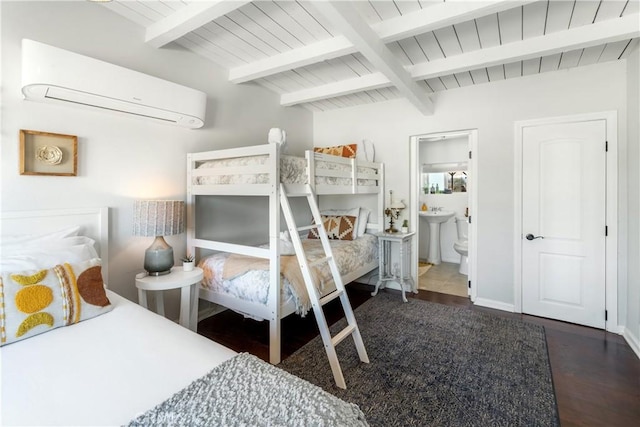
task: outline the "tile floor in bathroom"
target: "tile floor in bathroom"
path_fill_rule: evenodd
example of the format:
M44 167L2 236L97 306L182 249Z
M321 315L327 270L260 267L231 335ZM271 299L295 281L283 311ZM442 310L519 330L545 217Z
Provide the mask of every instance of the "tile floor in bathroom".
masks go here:
M468 296L468 276L458 273L459 264L453 263L443 262L438 265L433 265L423 274L418 277L418 289L466 297Z

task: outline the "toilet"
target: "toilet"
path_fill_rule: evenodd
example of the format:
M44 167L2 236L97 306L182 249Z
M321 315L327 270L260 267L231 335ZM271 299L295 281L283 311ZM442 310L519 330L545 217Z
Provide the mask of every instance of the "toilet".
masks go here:
M459 273L464 275L468 275L468 239L467 235L468 229L468 222L466 217L462 217L456 216L455 220L456 224L457 234L457 239L453 246L455 251L462 256L461 257L459 269Z

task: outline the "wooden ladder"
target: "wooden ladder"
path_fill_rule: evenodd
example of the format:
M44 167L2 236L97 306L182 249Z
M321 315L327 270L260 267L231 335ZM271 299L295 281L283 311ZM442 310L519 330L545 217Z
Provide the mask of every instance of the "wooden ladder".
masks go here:
M285 186L280 183L280 195L282 209L305 283L331 368L337 386L344 389L346 385L336 352L335 346L350 335L352 335L360 360L365 363L369 363L368 356L350 303L340 273L336 264L316 200L316 196L310 185L306 184L302 193L287 193ZM347 322L347 326L333 337L331 336L322 307L339 296ZM307 259L299 232L317 228L324 252L325 257L312 262ZM321 297L315 285L311 268L328 262L336 289L330 293ZM309 226L297 227L292 212L288 198L306 196L313 218L313 224Z

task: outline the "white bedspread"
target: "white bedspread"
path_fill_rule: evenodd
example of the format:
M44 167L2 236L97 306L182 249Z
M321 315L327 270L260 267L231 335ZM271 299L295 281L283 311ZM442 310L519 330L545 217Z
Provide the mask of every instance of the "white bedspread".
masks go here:
M0 348L1 396L0 425L59 425L70 426L121 425L166 399L235 354L232 350L200 336L109 291L108 296L115 308L110 312L68 327L61 328Z
M280 155L280 179L282 183L291 184L308 184L306 170L307 163L305 158L286 155ZM194 177L194 184L206 185L227 184L263 184L269 182L268 174L252 173L240 174L236 172L232 174ZM202 163L198 168L247 167L249 171L251 166L263 165L269 157L265 155L213 160ZM351 179L322 176L316 176L315 184L340 185L346 186L351 185ZM338 170L347 171L351 169L349 165L320 160L316 162L316 170ZM358 185L371 186L377 185L374 179L358 179ZM372 173L373 169L365 167L357 167L358 173Z
M204 278L202 286L213 291L231 295L236 298L259 303L264 305L268 304L269 290L269 270L251 270L242 275L235 277L230 280L223 279L224 264L229 255L228 253L218 253L202 260L199 265L204 271ZM353 241L339 240L331 240L332 251L339 270L342 275L352 272L376 260L378 255L377 238L370 234L366 234ZM281 301L285 303L291 300L295 301L297 313L305 315L309 307L300 306L301 299L286 279L282 279L281 294ZM302 241L308 258L312 262L325 256L320 240L306 239ZM327 293L330 289L322 289L323 293Z

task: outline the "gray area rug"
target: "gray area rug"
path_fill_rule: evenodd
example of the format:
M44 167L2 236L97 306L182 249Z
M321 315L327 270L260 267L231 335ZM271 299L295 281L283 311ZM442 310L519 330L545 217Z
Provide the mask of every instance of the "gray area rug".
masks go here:
M358 405L372 426L558 426L559 422L544 332L541 326L463 309L412 299L402 304L399 295L383 293L357 307L355 313L371 364L360 363L352 339L348 338L338 345L337 350L347 385L346 391L335 386L321 339L317 337L281 363L280 367L319 386L340 398ZM331 327L333 335L347 324L342 320Z

